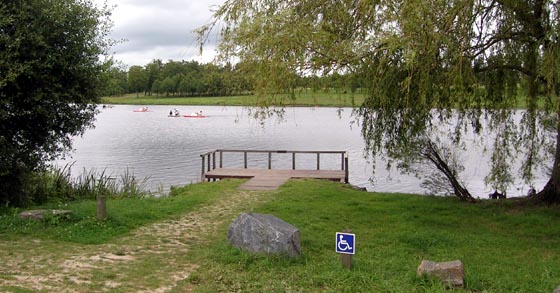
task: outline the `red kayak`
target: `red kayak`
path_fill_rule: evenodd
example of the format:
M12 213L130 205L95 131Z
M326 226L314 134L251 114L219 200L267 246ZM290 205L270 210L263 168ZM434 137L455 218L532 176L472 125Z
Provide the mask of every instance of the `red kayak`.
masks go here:
M198 115L183 115L183 117L188 118L207 118L210 116Z

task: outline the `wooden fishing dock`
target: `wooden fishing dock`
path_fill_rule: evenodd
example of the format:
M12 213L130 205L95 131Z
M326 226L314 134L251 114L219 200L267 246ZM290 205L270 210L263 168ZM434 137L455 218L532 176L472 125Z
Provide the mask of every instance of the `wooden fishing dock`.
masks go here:
M348 171L348 157L346 151L299 151L277 150L226 150L222 149L208 152L204 154L200 155L202 160L201 177L202 181L208 181L229 178L249 178L251 179L238 188L248 190L274 190L290 179L308 178L319 179L323 179L348 183L349 172ZM243 153L243 167L224 167L224 153ZM297 169L296 155L316 156L316 168L312 169ZM267 168L249 168L249 164L248 155L267 154L268 158ZM335 170L329 169L321 169L321 157L327 156L339 156L340 160L340 168ZM273 163L273 155L282 154L285 159L287 156L291 157L291 169L274 169L272 165Z

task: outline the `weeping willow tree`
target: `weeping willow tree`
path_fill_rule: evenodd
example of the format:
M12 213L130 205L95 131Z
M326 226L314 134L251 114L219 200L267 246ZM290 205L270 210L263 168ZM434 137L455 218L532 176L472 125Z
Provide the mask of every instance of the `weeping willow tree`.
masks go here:
M212 31L218 30L221 37L218 47L222 60L238 60L258 65L254 76L262 97L289 87L293 74L305 75L337 73L351 73L366 79L369 90L367 98L357 110L368 152L374 156L382 155L408 166L420 156L428 154L436 144L435 130L443 124L449 125L448 140L459 146L467 134L492 140L492 168L486 179L493 187L504 189L517 174L531 183L536 170L553 162L549 182L535 197L541 201L560 203L560 110L558 94L560 90L559 2L547 0L326 0L304 1L282 0L229 0L215 10L213 21L198 30L202 46ZM524 161L518 174L512 168L514 158L523 154ZM520 100L526 111L517 111Z

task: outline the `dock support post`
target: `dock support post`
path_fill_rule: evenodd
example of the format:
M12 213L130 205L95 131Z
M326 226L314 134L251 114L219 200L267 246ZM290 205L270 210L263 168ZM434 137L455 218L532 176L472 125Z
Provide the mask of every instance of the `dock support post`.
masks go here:
M272 158L272 153L270 152L268 152L268 169L271 169L272 165L271 166Z
M296 154L294 151L292 154L292 169L295 170L296 168Z
M201 174L201 182L204 182L205 176L204 177L205 171L205 160L204 156L201 155L202 162L201 167L202 165Z
M220 159L219 167L222 168L223 168L223 162L222 164L223 160L223 153L221 150L219 153L219 161Z
M320 153L317 153L317 170L320 170Z
M215 170L216 168L216 152L214 152L216 151L212 152L212 170ZM216 178L213 178L212 181L215 182L216 180Z
M345 155L345 159L344 157L345 162L344 167L345 165L345 183L349 183L349 162L348 155Z
M244 167L246 170L248 166L247 159L247 152L244 152Z
M213 152L212 155L212 169L216 169L216 152Z

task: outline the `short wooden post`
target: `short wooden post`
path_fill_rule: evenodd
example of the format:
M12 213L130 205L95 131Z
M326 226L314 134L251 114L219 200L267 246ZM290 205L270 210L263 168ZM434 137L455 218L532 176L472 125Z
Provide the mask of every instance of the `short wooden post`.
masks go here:
M244 152L244 167L246 170L248 166L247 157L247 152Z
M222 164L223 160L223 153L221 150L219 153L219 161L220 159L219 167L222 168L223 168L223 162Z
M272 153L270 152L268 152L268 169L271 169L272 163L271 165L272 161Z
M104 195L100 195L98 194L96 198L97 210L97 220L100 221L105 221L107 218L107 213L105 196Z
M353 260L352 259L352 254L341 254L343 268L344 266L347 269L351 269Z
M296 154L294 151L292 154L292 169L295 170L296 168Z
M341 154L341 170L345 170L345 154L343 151Z
M342 265L347 269L351 269L352 265L353 265L352 254L341 254ZM348 229L346 229L342 232L347 233L351 233L352 231ZM355 242L354 245L355 247Z
M207 157L208 164L207 169L208 173L211 169L211 156L212 155L208 154L208 159Z
M317 170L320 170L320 153L317 153Z

